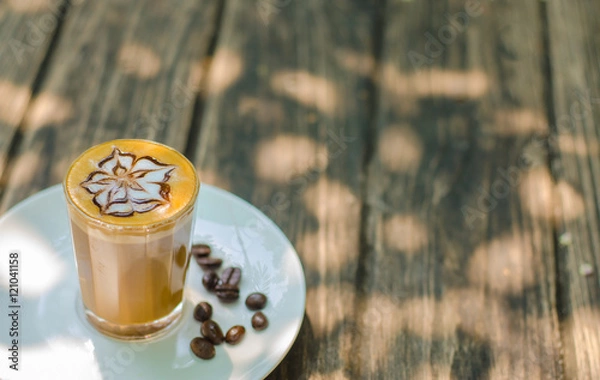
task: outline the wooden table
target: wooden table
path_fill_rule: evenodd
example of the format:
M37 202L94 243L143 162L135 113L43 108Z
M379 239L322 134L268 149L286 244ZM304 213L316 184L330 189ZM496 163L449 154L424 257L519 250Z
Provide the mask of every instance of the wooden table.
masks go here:
M257 0L93 1L10 0L0 2L0 213L39 190L61 181L70 162L87 147L111 139L127 137L154 139L179 149L195 162L205 181L244 197L275 221L298 249L305 270L308 289L306 314L299 338L270 379L488 379L600 379L600 127L600 2L592 0L513 1L494 0L426 1Z

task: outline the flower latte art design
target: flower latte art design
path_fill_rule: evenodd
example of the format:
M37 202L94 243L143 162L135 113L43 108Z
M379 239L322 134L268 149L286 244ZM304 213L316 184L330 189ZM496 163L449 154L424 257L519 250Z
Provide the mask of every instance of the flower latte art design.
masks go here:
M169 197L170 187L167 183L175 166L164 164L149 156L138 157L130 153L122 152L118 149L114 148L111 155L101 160L97 165L98 170L94 171L80 185L93 195L93 202L99 209L101 214L123 217L131 216L135 213L144 213L169 203Z

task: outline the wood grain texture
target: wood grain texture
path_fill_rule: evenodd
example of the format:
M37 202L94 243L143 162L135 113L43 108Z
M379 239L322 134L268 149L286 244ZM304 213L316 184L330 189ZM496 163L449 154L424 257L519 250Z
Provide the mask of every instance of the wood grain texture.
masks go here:
M0 46L0 180L6 165L11 144L21 123L32 94L32 88L44 60L48 53L49 46L58 27L61 22L63 1L31 1L23 2L11 0L0 3L0 35L2 39ZM2 188L2 183L0 183L0 196Z
M363 161L366 147L366 133L371 117L370 105L374 22L378 11L375 2L343 1L228 1L209 80L208 94L195 161L204 180L227 189L251 202L277 223L298 249L305 271L307 283L307 303L305 319L298 338L289 354L269 378L284 379L359 378L352 365L357 359L351 338L359 333L354 318L360 240Z
M217 21L219 0L182 0L166 3L152 0L131 2L115 0L101 2L87 1L72 9L65 20L59 40L38 93L29 105L23 126L23 138L15 159L11 162L8 184L0 209L5 210L27 196L43 188L60 182L72 160L90 146L115 138L147 138L168 144L181 151L185 149L197 93L201 90L203 69L206 63L206 55Z
M449 379L541 379L561 377L559 329L555 303L556 290L551 193L553 186L547 163L547 150L534 136L547 133L544 98L542 26L538 5L533 2L476 2L450 1L444 5L396 0L388 3L383 55L381 63L378 119L373 158L368 171L368 224L364 256L364 300L358 304L359 331L354 344L361 378L394 379L438 378Z
M600 3L582 0L547 2L552 91L551 95L553 128L550 142L554 150L553 171L557 184L557 217L559 237L560 299L560 313L566 374L573 379L594 379L600 376L600 245L599 194L598 179L600 175L600 76L598 69L600 54L599 21L597 15L600 10Z

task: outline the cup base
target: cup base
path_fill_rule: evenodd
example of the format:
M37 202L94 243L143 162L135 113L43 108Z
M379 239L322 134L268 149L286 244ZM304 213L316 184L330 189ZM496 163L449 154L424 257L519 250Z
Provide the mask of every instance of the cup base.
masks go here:
M84 306L84 311L87 321L97 330L103 334L120 340L131 341L138 341L147 340L159 337L170 331L176 326L182 315L183 300L173 311L164 317L147 323L123 325L112 323L98 316Z

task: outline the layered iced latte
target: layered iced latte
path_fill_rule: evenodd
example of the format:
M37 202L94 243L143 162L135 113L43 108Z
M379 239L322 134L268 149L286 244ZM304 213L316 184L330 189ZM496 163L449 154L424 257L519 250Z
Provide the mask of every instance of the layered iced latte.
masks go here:
M93 147L77 158L68 171L64 184L71 223L72 235L81 291L86 317L92 325L105 334L122 339L143 339L165 331L177 321L181 313L185 279L189 260L194 207L199 187L199 181L194 167L183 155L164 145L144 140L114 140Z

